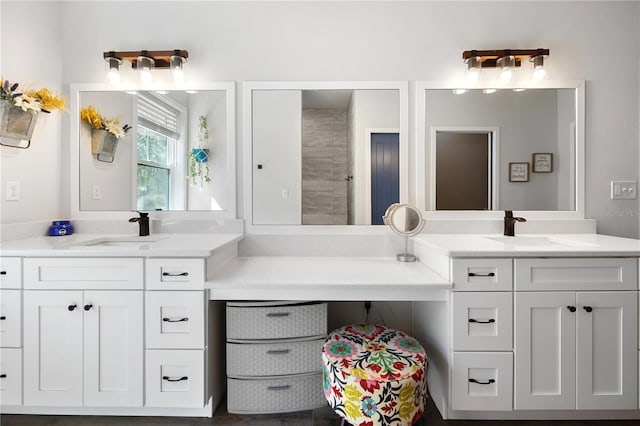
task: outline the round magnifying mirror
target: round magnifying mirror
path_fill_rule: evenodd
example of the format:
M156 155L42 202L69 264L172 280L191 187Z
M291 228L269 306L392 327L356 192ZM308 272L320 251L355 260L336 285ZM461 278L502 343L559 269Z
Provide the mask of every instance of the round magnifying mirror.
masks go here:
M416 235L424 228L425 222L420 212L416 207L406 204L402 204L394 203L388 207L383 218L383 222L389 226L395 233L405 238L405 252L397 255L397 261L412 262L416 261L416 257L408 252L408 237Z

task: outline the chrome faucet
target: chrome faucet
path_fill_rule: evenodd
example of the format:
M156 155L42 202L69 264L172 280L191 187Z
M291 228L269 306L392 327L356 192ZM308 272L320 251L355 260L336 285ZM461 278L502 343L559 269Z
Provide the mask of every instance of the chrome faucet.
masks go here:
M130 222L138 222L139 226L139 236L150 236L149 227L149 213L145 212L136 211L141 217L134 217L127 220Z
M512 210L505 210L504 223L504 236L515 236L515 222L526 222L526 219L521 217L514 217Z

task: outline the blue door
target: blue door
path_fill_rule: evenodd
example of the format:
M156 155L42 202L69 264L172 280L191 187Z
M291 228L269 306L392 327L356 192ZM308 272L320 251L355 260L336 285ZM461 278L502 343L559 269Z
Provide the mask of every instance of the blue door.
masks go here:
M389 205L399 202L399 134L395 133L373 133L371 136L371 225L383 225L382 217Z

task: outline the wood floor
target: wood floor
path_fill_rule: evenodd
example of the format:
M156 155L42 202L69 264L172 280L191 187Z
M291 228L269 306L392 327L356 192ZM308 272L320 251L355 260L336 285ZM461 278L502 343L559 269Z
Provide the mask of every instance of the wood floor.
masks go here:
M82 416L45 416L23 415L0 415L0 426L126 426L130 425L139 426L191 426L216 425L263 426L290 425L301 426L340 426L340 418L327 407L309 411L277 415L254 415L248 416L227 414L224 402L216 412L213 418L140 417ZM640 425L640 420L614 421L609 420L593 421L464 421L456 420L444 421L430 399L426 411L418 424L420 426L435 426L442 425L451 426L482 425L487 426L491 425L508 426L524 425L531 426L535 425L550 426L562 425L567 426L623 426Z

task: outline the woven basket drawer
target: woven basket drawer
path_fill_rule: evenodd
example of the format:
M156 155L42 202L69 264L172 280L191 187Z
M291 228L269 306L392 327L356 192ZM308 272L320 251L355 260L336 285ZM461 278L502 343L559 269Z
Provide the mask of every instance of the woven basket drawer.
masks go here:
M254 307L227 306L226 312L227 316L227 339L277 339L326 335L327 329L327 303L316 303L314 304Z
M252 376L275 376L317 372L322 370L322 363L321 354L324 338L304 341L284 341L276 343L227 343L227 375L234 378Z
M307 410L321 407L327 404L323 393L322 374L315 375L282 377L283 378L249 380L235 379L227 379L227 386L228 397L227 401L229 413L244 414L263 414L289 412Z

